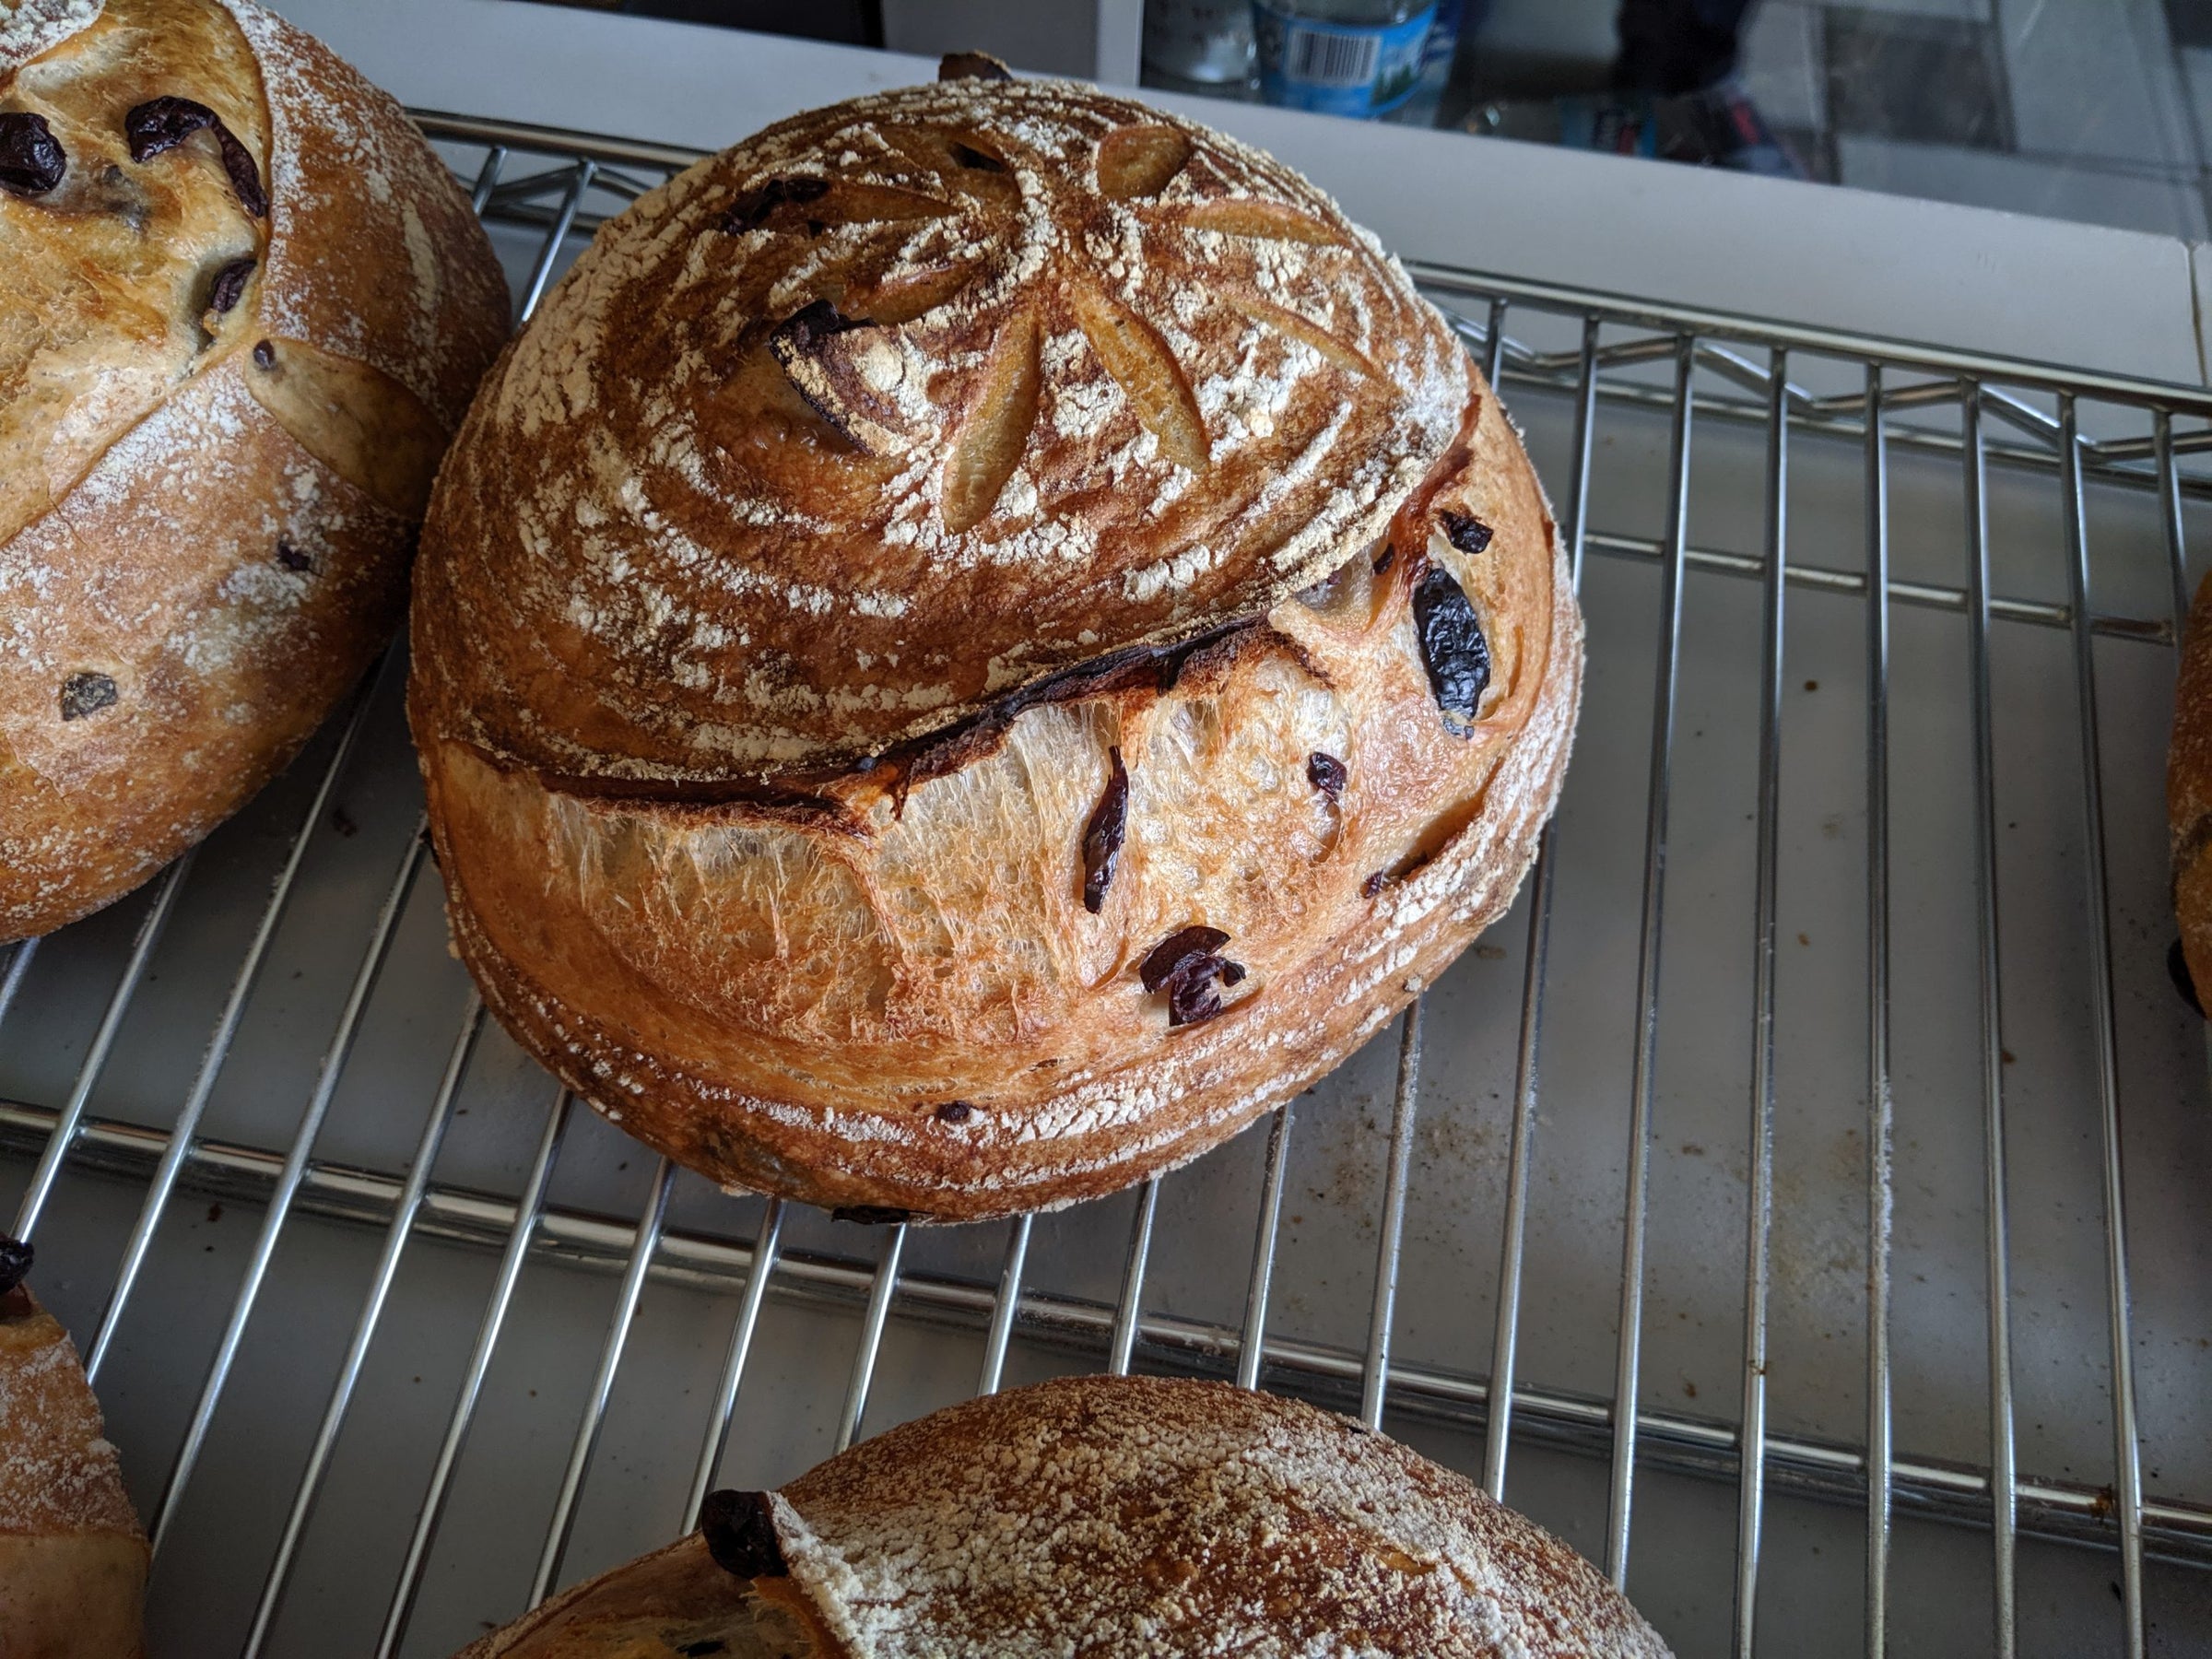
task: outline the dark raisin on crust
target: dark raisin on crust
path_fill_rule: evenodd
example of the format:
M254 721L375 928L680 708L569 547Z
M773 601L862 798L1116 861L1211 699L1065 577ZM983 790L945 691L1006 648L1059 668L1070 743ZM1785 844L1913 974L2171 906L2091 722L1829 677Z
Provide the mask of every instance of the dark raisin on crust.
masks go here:
M831 1212L832 1219L864 1225L893 1225L912 1220L914 1211L892 1206L836 1206Z
M766 1492L723 1489L709 1493L700 1505L700 1530L714 1562L732 1575L750 1579L788 1576L788 1571L773 1524L771 1509Z
M809 204L821 198L830 190L830 180L819 176L794 175L771 179L738 200L724 214L721 222L724 230L734 234L758 229L782 206Z
M1343 760L1324 752L1316 751L1308 756L1307 775L1311 783L1333 802L1339 799L1347 781L1347 771Z
M60 713L64 722L78 719L115 704L119 700L119 689L112 677L93 671L82 671L71 675L64 681L59 696Z
M1363 896L1371 898L1379 894L1389 880L1386 871L1377 870L1366 877L1362 882L1360 890Z
M287 539L280 536L276 542L275 558L282 568L297 572L308 572L313 569L313 561L311 556L296 547Z
M1014 78L1009 66L996 56L978 52L961 52L944 54L941 58L937 76L939 81L971 78L992 80L1009 80Z
M265 338L255 343L252 354L254 363L263 370L274 369L276 359L276 350L272 342Z
M1147 993L1157 993L1187 958L1213 953L1230 938L1226 932L1199 924L1182 928L1166 937L1149 952L1139 965L1139 978Z
M1431 567L1421 578L1414 592L1413 606L1424 662L1434 697L1444 715L1446 729L1461 736L1470 735L1482 696L1490 677L1489 651L1477 618L1460 583L1441 567Z
M1371 569L1374 574L1379 576L1388 572L1395 559L1395 548L1386 545L1379 557L1374 559Z
M1460 552L1472 556L1482 553L1490 543L1494 533L1492 527L1471 515L1446 510L1439 512L1439 519L1448 542Z
M937 1121L949 1124L966 1124L974 1114L974 1106L964 1100L952 1100L945 1103L936 1108L934 1114Z
M30 112L0 112L0 188L19 195L31 196L45 194L59 185L66 172L67 159L63 147L52 134L46 117Z
M249 255L230 262L217 271L211 284L207 309L218 315L226 314L234 308L256 265L255 257Z
M2188 965L2183 942L2178 938L2171 943L2167 959L2169 972L2177 991L2188 1007L2201 1018L2205 1014Z
M954 161L962 169L1001 173L1007 171L1006 164L998 159L963 142L954 141L949 147Z
M1083 902L1087 912L1098 914L1114 876L1124 838L1129 789L1128 778L1118 746L1109 749L1110 771L1108 782L1086 826L1081 845L1084 868Z
M163 96L137 105L127 112L124 124L132 160L141 164L176 147L201 128L213 130L224 167L238 201L249 215L258 219L267 216L267 202L256 161L217 114L206 105L180 97Z
M35 1252L30 1242L0 1236L0 1297L14 1292L33 1266Z

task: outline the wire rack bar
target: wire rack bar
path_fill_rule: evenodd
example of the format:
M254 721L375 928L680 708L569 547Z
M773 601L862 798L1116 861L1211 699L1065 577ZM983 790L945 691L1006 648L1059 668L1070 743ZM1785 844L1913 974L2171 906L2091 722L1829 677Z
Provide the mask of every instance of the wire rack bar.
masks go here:
M1420 1077L1422 999L1417 996L1404 1013L1380 1233L1376 1277L1371 1307L1371 1330L1362 1377L1360 1419L1372 1430L1382 1428L1403 1240L1406 1201Z
M172 1154L155 1176L126 1243L93 1340L84 1356L88 1378L98 1377L166 1210L182 1157L197 1129L234 1041L238 1027L286 911L308 848L346 771L394 653L387 652L356 692L338 740L295 832L192 1084L179 1111L171 1138ZM65 1150L65 1137L60 1137L54 1152Z
M2010 1659L2017 1650L2015 1563L2017 1551L2018 1490L2009 1319L2008 1186L2006 1178L1993 725L1988 609L1989 545L1981 401L1971 390L1962 401L1968 458L1965 471L1969 564L1971 595L1969 635L1972 703L1974 798L1983 1051L1991 1455L1991 1494L1994 1637L2000 1659Z
M653 1256L663 1230L677 1167L665 1157L658 1159L653 1187L631 1251L557 1498L543 1550L533 1578L527 1605L534 1607L544 1601L554 1588L571 1536L582 1489L604 1425L607 1406Z
M1617 1586L1625 1586L1630 1547L1638 1426L1642 1309L1644 1295L1649 1148L1654 1096L1665 869L1688 502L1691 443L1690 385L1695 365L1694 340L1686 335L1677 342L1676 410L1670 453L1668 513L1669 557L1664 566L1640 929L1637 1036L1634 1058L1615 1393L1615 1438L1608 1513L1606 1570Z
M332 1456L452 1117L460 1087L485 1026L486 1013L480 999L471 991L465 1013L414 1152L371 1281L263 1586L241 1659L257 1659L279 1612L297 1550L312 1517Z
M222 1336L210 1363L192 1418L147 1528L154 1556L159 1558L195 1466L247 1326L356 1037L371 994L382 970L399 920L429 849L427 818L419 822L380 909L362 959L273 1192ZM121 1302L114 1302L111 1313L120 1317Z
M189 850L157 879L153 897L135 933L130 952L66 1100L51 1131L11 1228L11 1235L18 1241L29 1241L77 1133L92 1089L96 1086L151 955L167 924L196 850ZM87 1363L88 1378L97 1368Z
M2191 593L2187 567L2185 532L2183 520L2180 481L2175 458L2175 441L2170 414L2162 409L2155 413L2153 440L2160 500L2162 527L2166 540L2172 589L2172 633L2176 643L2183 637L2190 607Z
M7 964L5 972L0 974L0 1021L4 1021L36 957L41 939L33 937L18 941L8 948Z
M1256 1224L1253 1259L1247 1289L1243 1325L1238 1347L1237 1382L1241 1388L1257 1388L1265 1352L1265 1327L1275 1260L1280 1209L1286 1176L1294 1103L1287 1100L1275 1113L1270 1128L1263 1190Z
M1890 555L1888 464L1879 364L1866 367L1869 418L1865 439L1868 592L1866 830L1868 1003L1866 1503L1865 1619L1867 1659L1883 1659L1887 1641L1892 1477L1890 1324L1893 1110L1890 1075L1888 723Z
M1752 1653L1762 1535L1774 1117L1776 930L1779 877L1779 784L1787 555L1788 433L1785 351L1776 348L1771 366L1772 397L1767 480L1768 550L1763 636L1758 807L1749 1189L1747 1230L1741 1443L1735 1625L1736 1653L1746 1659Z
M775 1266L785 1207L784 1201L777 1197L767 1202L752 1249L744 1292L709 1419L709 1429L679 1522L679 1530L688 1531L696 1524L706 1497L712 1489L731 1434L736 1401Z
M1033 1214L1024 1214L1010 1224L1007 1250L985 1344L984 1355L976 1393L982 1396L999 1392L1010 1337L1018 1315L1021 1281L1034 1219Z
M521 1194L509 1208L503 1253L489 1299L439 1450L379 1637L374 1659L392 1659L411 1620L421 1582L451 1489L452 1477L466 1442L473 1418L517 1285L545 1207L545 1197L573 1108L573 1097L564 1088L557 1091Z
M899 1222L889 1229L873 1282L833 1451L842 1452L852 1444L865 1416L866 1402L893 1296L899 1286L900 1262L907 1238L908 1223Z
M529 277L518 312L518 322L526 322L534 312L547 287L563 241L575 223L579 208L596 174L597 163L588 159L579 160Z
M1488 1416L1484 1465L1486 1491L1503 1501L1512 1426L1513 1387L1524 1264L1529 1173L1533 1160L1556 849L1556 827L1548 819L1540 834L1529 890L1529 922L1516 1064L1514 1103L1508 1159L1499 1286L1493 1328L1491 1376L1499 1384L1495 1406ZM1584 556L1589 485L1596 406L1596 359L1603 326L1594 315L1584 320L1566 520L1570 588L1579 594ZM1493 339L1497 338L1502 306L1493 310Z
M2091 935L2088 959L2098 1054L2099 1095L2116 1492L2122 1558L2123 1608L2127 1659L2141 1659L2145 1650L2142 1569L2141 1479L2120 1126L2120 1087L2112 959L2112 956L2093 641L2088 629L2077 627L2073 639L2082 766L2086 892ZM2088 547L2080 469L2069 441L2062 476L2068 569L2077 615L2087 615L2089 586ZM2073 394L2059 398L2060 426L2070 441L2078 414Z
M1158 1205L1159 1176L1147 1178L1139 1192L1124 1267L1122 1290L1112 1332L1108 1368L1114 1376L1129 1374L1142 1316L1142 1291L1148 1263Z

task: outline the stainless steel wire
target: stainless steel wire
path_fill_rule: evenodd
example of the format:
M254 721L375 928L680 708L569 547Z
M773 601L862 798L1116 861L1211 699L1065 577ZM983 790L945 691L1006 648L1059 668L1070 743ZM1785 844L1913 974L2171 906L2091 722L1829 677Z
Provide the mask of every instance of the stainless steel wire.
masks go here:
M1142 1317L1143 1288L1148 1264L1159 1198L1159 1176L1147 1178L1139 1191L1124 1266L1122 1289L1112 1330L1107 1365L1110 1372L1116 1375L1129 1374Z
M1376 1277L1371 1302L1370 1334L1362 1379L1360 1418L1370 1429L1379 1430L1382 1420L1404 1235L1405 1215L1420 1079L1422 1001L1418 995L1402 1015L1400 1047L1379 1236Z
M1640 929L1637 1031L1630 1096L1630 1123L1614 1402L1614 1438L1605 1569L1616 1585L1625 1585L1628 1573L1638 1426L1642 1309L1644 1300L1648 1167L1654 1094L1660 991L1660 952L1684 567L1687 544L1691 446L1691 389L1695 365L1694 338L1685 334L1677 342L1676 399L1670 444L1667 519L1668 555L1663 572Z
M734 1324L731 1340L710 1414L709 1428L678 1523L685 1531L695 1525L703 1501L712 1489L727 1445L743 1377L757 1334L760 1313L772 1278L785 1210L784 1200L773 1197L767 1202L752 1251L744 1294Z
M2191 600L2179 473L2176 462L2171 412L2162 408L2154 413L2154 447L2161 511L2172 590L2172 638L2178 643L2184 636ZM0 1001L0 1012L4 1012L5 1003Z
M984 1353L976 1393L982 1396L999 1392L1009 1342L1019 1307L1021 1281L1035 1216L1024 1213L1009 1225L1007 1250L985 1342Z
M2112 981L2112 940L2105 833L2094 641L2088 628L2077 625L2073 638L2082 777L2084 867L2090 939L2088 952L2098 1058L2098 1095L2106 1257L2116 1507L2121 1544L2124 1631L2128 1659L2142 1659L2146 1638L2143 1593L2142 1484L2124 1194L2118 1042ZM2088 540L2078 451L2074 441L2078 418L2075 395L2063 393L2058 403L2065 459L2061 474L2068 571L2077 618L2088 616L2090 579Z
M1888 604L1890 555L1888 479L1880 364L1870 364L1866 370L1869 411L1864 445L1867 557L1867 729L1866 830L1868 996L1867 1159L1866 1519L1864 1615L1867 1659L1882 1659L1887 1645L1892 1476L1890 1327L1893 1107L1890 1070L1888 722L1890 638Z
M1787 558L1789 406L1786 396L1786 350L1773 350L1767 481L1767 571L1760 688L1749 1158L1735 1621L1735 1652L1746 1659L1752 1653L1756 1623L1765 1487L1769 1306L1772 1215L1775 1061L1776 914L1778 902L1780 761Z
M1266 1151L1265 1171L1259 1207L1253 1264L1248 1285L1237 1372L1238 1386L1256 1389L1265 1354L1265 1332L1295 1101L1287 1101L1274 1114Z
M900 1221L888 1229L880 1260L872 1285L833 1450L843 1451L852 1444L865 1418L867 1398L893 1297L898 1288L900 1263L907 1239L908 1224Z
M1989 536L1981 397L1971 383L1962 396L1970 594L1969 632L1973 763L1983 1106L1991 1495L1994 1642L2001 1659L2011 1659L2017 1649L2017 1594L2015 1577L2018 1500L2010 1328L2008 1203L2004 1088L1994 746L1988 608Z
M20 940L9 947L6 972L0 974L0 1022L4 1022L36 957L40 939L33 937Z

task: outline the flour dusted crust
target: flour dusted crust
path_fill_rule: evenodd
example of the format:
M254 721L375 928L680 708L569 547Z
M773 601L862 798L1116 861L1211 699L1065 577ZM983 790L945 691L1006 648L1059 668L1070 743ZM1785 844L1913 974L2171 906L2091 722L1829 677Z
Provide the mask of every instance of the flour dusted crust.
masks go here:
M60 181L47 190L0 189L0 260L12 289L0 316L0 939L47 932L127 891L232 811L293 754L387 638L404 603L406 564L433 467L507 325L503 280L464 196L398 108L300 31L242 0L28 0L0 12L0 120L39 118L67 157ZM135 159L125 114L160 99L187 99L218 122Z
M2168 787L2175 902L2183 956L2200 1007L2212 1007L2212 578L2206 579L2194 598L2183 649L2169 760Z
M749 1606L802 1604L820 1630L812 1646L729 1649L739 1659L775 1650L818 1659L988 1659L1045 1653L1124 1656L1418 1654L1436 1659L1663 1659L1667 1648L1619 1594L1572 1550L1455 1474L1351 1421L1284 1398L1206 1382L1089 1376L976 1400L893 1430L819 1465L771 1499L789 1578L744 1581L720 1570L697 1535L582 1587L470 1650L466 1659L665 1659L689 1634Z
M1103 1194L1197 1154L1325 1072L1388 1019L1509 903L1556 796L1580 693L1581 630L1548 512L1512 426L1432 309L1325 197L1263 156L1134 103L1062 83L970 82L884 94L797 118L697 167L609 225L487 382L438 485L418 577L410 701L457 947L501 1021L557 1073L631 1132L727 1184L944 1220L1003 1215ZM1488 643L1489 685L1465 722L1440 711L1415 600L1437 580L1465 597ZM1219 1017L1182 1024L1138 969L1162 939L1195 924L1227 935ZM1117 752L1128 790L1119 862L1088 909L1085 842L1113 786ZM949 264L959 282L909 318L912 283ZM1083 293L1112 301L1119 322L1069 315ZM844 327L875 309L908 321Z
M148 1559L146 1539L122 1484L115 1448L103 1438L101 1418L66 1333L25 1289L0 1294L0 1659L135 1659L140 1653L140 1615Z

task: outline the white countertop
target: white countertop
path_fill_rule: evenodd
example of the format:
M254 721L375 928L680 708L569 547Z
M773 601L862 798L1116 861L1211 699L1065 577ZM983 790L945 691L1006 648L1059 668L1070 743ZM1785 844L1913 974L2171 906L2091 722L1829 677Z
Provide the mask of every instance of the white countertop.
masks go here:
M2205 382L2194 250L2174 239L1854 191L1160 94L1144 95L1272 150L1324 184L1400 254L1483 270L2168 380ZM791 112L877 88L932 77L935 64L920 58L653 19L496 0L276 0L274 4L411 105L715 148Z

